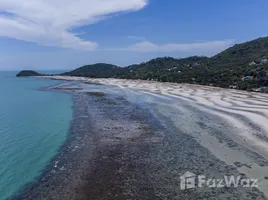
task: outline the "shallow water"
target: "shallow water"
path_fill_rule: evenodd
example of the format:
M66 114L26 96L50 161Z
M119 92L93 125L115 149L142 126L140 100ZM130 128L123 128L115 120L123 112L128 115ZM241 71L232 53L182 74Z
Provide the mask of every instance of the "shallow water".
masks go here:
M28 183L37 178L49 163L52 158L56 155L60 147L64 142L68 133L70 122L72 118L72 95L56 92L38 91L37 89L41 87L55 84L59 81L48 80L35 78L15 78L15 72L0 72L0 199L3 200L18 192Z

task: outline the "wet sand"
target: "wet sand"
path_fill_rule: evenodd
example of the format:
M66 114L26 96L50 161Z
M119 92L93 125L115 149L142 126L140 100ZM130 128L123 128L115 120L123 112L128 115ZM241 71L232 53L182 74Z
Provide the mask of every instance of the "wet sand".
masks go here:
M54 77L58 79L72 80L48 89L64 92L72 92L74 101L74 115L69 137L62 150L45 173L38 181L27 188L17 199L86 199L229 199L266 199L268 184L268 152L267 127L268 95L200 86L140 81L108 79L90 79L71 77ZM210 188L206 187L184 190L180 190L180 176L188 171L201 175L205 175L210 178L221 178L225 175L232 175L259 179L259 188L228 187L218 188Z

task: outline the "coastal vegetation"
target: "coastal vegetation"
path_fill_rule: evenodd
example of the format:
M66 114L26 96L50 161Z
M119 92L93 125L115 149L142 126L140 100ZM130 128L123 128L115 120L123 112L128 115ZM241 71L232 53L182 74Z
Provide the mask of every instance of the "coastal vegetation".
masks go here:
M132 65L125 67L121 67L109 64L101 63L83 66L72 71L61 74L59 75L70 76L75 76L95 78L111 78L134 79L149 80L165 82L188 83L195 84L208 85L229 88L267 92L268 80L268 37L263 37L255 40L240 44L237 44L212 57L204 57L196 56L180 59L169 57L156 58L144 63ZM34 75L34 71L24 71L17 75L20 76L29 76Z

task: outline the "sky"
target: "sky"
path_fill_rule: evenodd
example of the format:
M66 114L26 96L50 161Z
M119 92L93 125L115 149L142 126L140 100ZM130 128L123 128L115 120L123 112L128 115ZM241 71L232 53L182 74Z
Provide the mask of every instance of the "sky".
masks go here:
M24 69L45 70L73 69L83 65L101 62L115 64L123 67L131 64L144 62L156 57L170 56L180 58L196 55L203 56L212 56L236 44L268 35L268 28L267 24L268 14L268 0L205 0L201 1L193 0L63 0L0 0L0 70L20 70Z

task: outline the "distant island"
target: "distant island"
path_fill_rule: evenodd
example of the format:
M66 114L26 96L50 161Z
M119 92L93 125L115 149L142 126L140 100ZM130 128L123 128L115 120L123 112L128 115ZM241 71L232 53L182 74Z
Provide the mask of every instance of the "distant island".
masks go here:
M36 76L42 76L42 74L36 72L31 70L24 70L20 72L15 76L19 77L23 77Z
M268 37L263 37L255 40L240 44L237 44L210 58L206 57L195 56L181 59L177 59L170 57L157 58L144 63L132 65L125 67L121 67L109 64L101 63L83 66L72 71L60 74L58 75L67 76L74 76L96 78L110 78L133 79L151 80L165 82L186 83L215 86L219 87L264 92L268 92ZM38 76L43 75L33 71L28 70L26 71L22 71L16 76L20 77L33 76Z

